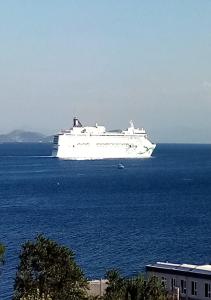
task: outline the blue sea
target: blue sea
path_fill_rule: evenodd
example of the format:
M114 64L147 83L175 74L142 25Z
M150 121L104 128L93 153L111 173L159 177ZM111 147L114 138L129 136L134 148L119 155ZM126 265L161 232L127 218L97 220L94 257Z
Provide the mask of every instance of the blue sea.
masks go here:
M67 161L60 160L50 157L52 145L47 144L1 144L0 149L0 241L7 246L6 259L0 279L0 299L11 299L19 252L22 244L28 240L32 240L39 232L71 248L75 253L77 262L81 267L88 278L103 278L106 271L114 267L120 269L124 275L132 275L143 271L146 264L158 261L166 261L178 263L194 263L198 264L211 263L211 145L171 144L158 144L152 158L139 160L120 160L126 168L118 169L119 160Z

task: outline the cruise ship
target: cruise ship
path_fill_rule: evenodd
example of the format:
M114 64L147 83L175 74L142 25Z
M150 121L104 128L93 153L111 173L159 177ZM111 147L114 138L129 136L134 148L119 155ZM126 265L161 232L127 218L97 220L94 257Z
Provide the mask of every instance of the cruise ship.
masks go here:
M80 160L103 159L136 158L149 158L156 146L156 145L150 142L144 129L135 128L132 121L130 121L130 125L126 130L116 131L106 131L106 127L97 125L93 126L82 126L78 118L73 118L73 126L71 129L63 130L61 132L54 136L54 143L52 156L57 157L61 159Z

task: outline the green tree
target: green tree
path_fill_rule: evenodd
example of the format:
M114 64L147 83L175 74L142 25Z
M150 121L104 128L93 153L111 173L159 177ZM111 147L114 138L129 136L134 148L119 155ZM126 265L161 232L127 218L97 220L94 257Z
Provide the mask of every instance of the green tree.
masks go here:
M127 279L126 282L126 299L129 300L140 300L145 299L144 296L145 298L146 281L143 276L144 275L139 275Z
M153 276L147 280L146 287L145 296L147 300L166 300L167 298L167 293L165 288L161 282L157 277Z
M14 293L13 300L36 300L40 299L49 300L78 300L85 299L88 285L83 273L74 260L75 257L73 252L66 247L58 245L55 241L50 240L42 235L36 237L35 241L29 241L22 245L20 256L20 263L17 270L14 287Z
M114 270L110 270L112 271L107 272L108 286L104 298L106 300L167 300L167 293L165 289L158 278L152 277L145 279L143 275L139 275L128 278L122 278L118 271Z
M4 261L5 247L3 244L0 244L0 263L2 264Z
M4 261L5 250L6 250L5 246L2 244L0 244L0 267L3 265ZM1 273L1 268L0 270L0 275Z
M108 284L104 298L106 300L120 300L125 299L126 289L125 279L121 276L118 270L117 270L114 269L107 272L106 277L108 280Z
M87 300L103 300L104 298L100 296L95 296L89 295L91 296L88 296Z

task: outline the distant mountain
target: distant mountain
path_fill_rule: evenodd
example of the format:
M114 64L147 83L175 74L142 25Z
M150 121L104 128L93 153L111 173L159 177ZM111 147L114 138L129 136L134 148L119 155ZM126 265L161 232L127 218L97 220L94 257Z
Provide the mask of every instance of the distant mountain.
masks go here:
M20 130L15 130L7 134L1 134L0 137L0 143L51 143L53 140L53 136L47 136L40 133L35 132L31 132Z

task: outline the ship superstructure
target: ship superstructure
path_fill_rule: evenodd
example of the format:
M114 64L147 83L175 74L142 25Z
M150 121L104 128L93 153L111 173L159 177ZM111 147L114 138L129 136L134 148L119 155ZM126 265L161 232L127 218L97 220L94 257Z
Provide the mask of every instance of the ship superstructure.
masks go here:
M130 120L130 125L127 130L117 131L106 131L106 127L97 125L93 126L82 126L82 125L76 116L73 121L73 127L67 130L63 130L58 134L54 136L54 141L53 156L63 159L81 160L90 159L126 158L147 158L151 156L154 149L155 149L156 145L150 142L144 129L134 128L133 122Z

